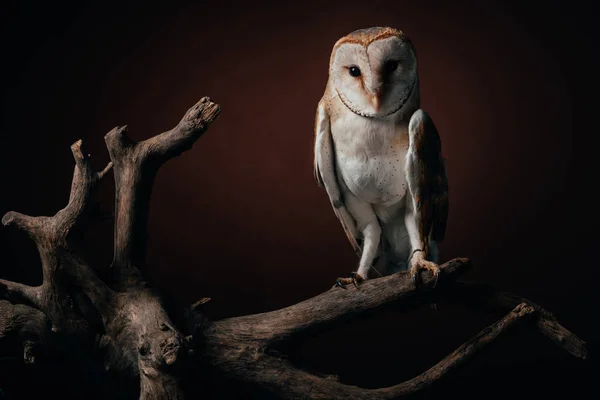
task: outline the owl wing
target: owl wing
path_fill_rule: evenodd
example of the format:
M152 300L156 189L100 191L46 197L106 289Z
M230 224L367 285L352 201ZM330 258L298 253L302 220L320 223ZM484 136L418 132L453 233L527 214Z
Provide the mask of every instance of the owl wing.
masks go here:
M349 241L358 255L360 256L362 251L360 246L357 241L358 233L354 219L350 214L345 206L343 196L337 180L336 164L334 146L330 128L330 120L325 108L321 101L317 109L315 124L314 145L314 176L318 185L325 188L333 208L334 212L341 224Z
M406 169L407 181L415 212L417 229L424 243L424 249L427 253L429 249L429 238L439 243L444 239L447 222L449 205L448 192L448 181L445 161L441 153L441 141L436 128L430 116L424 111L419 109L411 117L409 124L409 149L406 161Z

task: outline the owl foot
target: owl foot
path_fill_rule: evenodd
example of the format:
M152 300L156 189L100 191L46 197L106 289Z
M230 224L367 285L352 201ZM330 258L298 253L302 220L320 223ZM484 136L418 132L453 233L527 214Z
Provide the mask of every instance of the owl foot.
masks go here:
M415 257L411 260L412 265L410 270L413 282L417 287L419 284L419 280L418 278L420 270L429 270L433 272L435 279L433 287L434 289L436 286L438 281L440 270L438 265L430 261L425 260L422 255L417 257L415 253Z
M339 286L345 289L345 285L351 284L352 283L358 290L358 285L365 280L362 276L355 272L351 272L349 277L341 277L336 280L336 282L335 287Z

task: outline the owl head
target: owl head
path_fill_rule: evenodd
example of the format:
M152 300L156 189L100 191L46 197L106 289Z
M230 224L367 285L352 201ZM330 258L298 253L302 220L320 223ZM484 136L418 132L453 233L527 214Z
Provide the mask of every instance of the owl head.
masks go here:
M418 79L416 53L411 43L400 30L387 27L374 27L355 31L340 39L336 43L331 54L329 75L330 83L345 106L355 113L365 117L374 118L383 118L394 114L401 110L409 103L413 103L418 94Z

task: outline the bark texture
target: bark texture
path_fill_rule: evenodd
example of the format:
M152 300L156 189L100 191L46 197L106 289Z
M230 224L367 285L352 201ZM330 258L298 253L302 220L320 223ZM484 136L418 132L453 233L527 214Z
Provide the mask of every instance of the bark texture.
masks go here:
M433 290L435 280L430 272L424 272L418 288L407 273L400 273L364 282L360 287L334 287L322 294L286 308L265 313L211 321L202 314L202 305L211 299L203 298L174 316L164 299L146 280L144 271L147 237L147 219L155 174L165 162L189 149L220 113L220 107L205 97L190 109L173 129L137 143L128 137L126 127L116 127L104 136L111 161L100 173L93 171L81 140L71 145L75 166L68 204L53 216L31 216L9 211L1 222L26 232L36 245L41 259L43 282L36 288L0 278L0 348L18 349L26 363L42 362L45 355L65 354L75 360L99 363L106 375L120 378L119 382L133 382L131 392L117 386L110 398L180 399L184 397L181 380L193 368L200 383L204 377L219 376L245 384L257 391L284 399L385 399L406 397L417 393L464 363L489 343L517 325L531 325L576 357L587 358L586 343L560 325L552 314L528 300L481 285L457 282L455 278L472 266L468 259L454 259L442 265L437 288ZM439 295L504 311L504 317L486 328L430 369L408 381L387 388L366 389L323 378L298 369L282 356L286 344L306 335L329 329L363 313L373 312L391 303L415 303ZM78 248L78 240L91 212L90 199L99 183L112 169L115 181L115 217L113 261L106 271L94 271Z

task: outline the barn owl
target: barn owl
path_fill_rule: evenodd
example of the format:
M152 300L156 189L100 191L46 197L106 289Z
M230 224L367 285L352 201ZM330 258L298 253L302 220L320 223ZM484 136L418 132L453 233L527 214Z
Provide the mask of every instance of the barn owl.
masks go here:
M381 275L409 269L415 284L420 270L431 270L437 279L439 273L438 244L444 239L448 210L448 187L445 161L441 154L441 142L436 128L430 116L420 108L419 81L415 48L402 31L387 27L373 27L352 32L335 43L330 57L329 74L325 92L317 107L314 137L314 173L317 184L325 189L337 218L360 259L357 270L337 279L337 285L345 286L352 283L356 286L368 278L373 269ZM380 259L384 269L382 274L375 266Z

